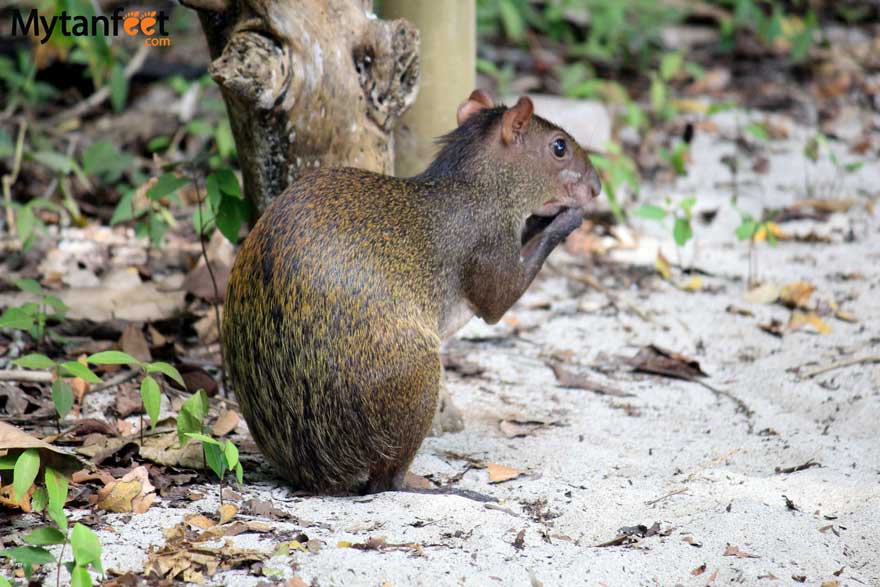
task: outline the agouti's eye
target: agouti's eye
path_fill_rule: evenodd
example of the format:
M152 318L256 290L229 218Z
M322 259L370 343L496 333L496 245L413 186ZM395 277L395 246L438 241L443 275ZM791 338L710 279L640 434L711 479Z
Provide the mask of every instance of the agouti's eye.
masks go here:
M567 147L566 142L563 138L557 138L551 145L553 152L554 156L561 159L565 156Z

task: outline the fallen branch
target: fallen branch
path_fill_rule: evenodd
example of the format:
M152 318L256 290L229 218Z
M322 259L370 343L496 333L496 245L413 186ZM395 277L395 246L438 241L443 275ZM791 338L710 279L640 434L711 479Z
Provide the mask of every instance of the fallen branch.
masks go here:
M809 371L802 376L805 378L811 378L835 369L841 368L864 363L871 363L880 362L880 354L847 359L835 362L825 366Z
M52 373L48 371L13 370L0 370L0 381L10 381L36 383L51 383L54 377Z

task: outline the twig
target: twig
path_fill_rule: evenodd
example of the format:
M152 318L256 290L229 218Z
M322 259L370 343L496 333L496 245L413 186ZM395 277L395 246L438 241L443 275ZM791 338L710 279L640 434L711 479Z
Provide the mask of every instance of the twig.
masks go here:
M653 505L671 497L677 495L684 493L689 489L685 487L675 490L655 499L645 502L646 505Z
M618 307L622 306L643 320L649 322L654 322L652 318L646 314L643 310L626 301L621 299L599 283L593 276L587 274L581 275L574 273L550 263L544 264L552 271L558 274L586 285L598 291L606 296L612 305Z
M737 412L743 413L747 420L748 430L750 434L753 432L753 424L752 420L754 413L745 402L733 394L731 392L719 389L701 380L694 378L690 378L685 380L687 380L701 385L712 392L717 396L726 398L733 402L737 407Z
M806 462L802 464L794 466L788 467L776 467L773 471L777 474L789 474L809 469L815 467L820 467L823 465L811 459Z
M880 362L880 355L871 355L861 357L851 358L835 362L825 366L809 371L802 376L805 378L811 378L829 371L849 366L865 363L869 363Z
M17 137L12 170L7 174L2 177L2 185L6 216L9 233L13 238L17 237L17 230L12 206L11 189L17 178L20 168L23 151L24 138L27 125L27 119L22 119Z
M52 373L48 371L13 370L0 370L0 381L12 381L36 383L51 383L54 377Z
M106 381L90 389L90 392L99 392L110 388L125 382L137 376L140 371L134 370L129 370L118 373Z
M75 106L59 113L43 121L41 125L45 127L56 126L69 119L79 117L97 107L110 97L111 91L109 85L105 85L93 93L86 99L81 101ZM144 45L140 47L131 60L124 69L124 76L127 81L141 68L149 52L149 47Z
M193 168L191 176L196 193L200 225L199 226L199 239L201 247L202 255L212 283L214 293L214 297L212 301L212 306L214 310L217 329L218 339L221 343L220 348L220 354L221 362L220 366L221 378L223 385L223 393L228 395L229 389L223 359L221 324L218 302L220 296L214 272L208 257L205 241L204 229L203 200L200 191L197 176L198 170Z

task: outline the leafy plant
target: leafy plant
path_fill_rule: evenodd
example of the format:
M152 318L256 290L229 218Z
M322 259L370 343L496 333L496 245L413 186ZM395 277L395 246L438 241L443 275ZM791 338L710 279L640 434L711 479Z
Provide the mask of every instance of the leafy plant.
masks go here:
M74 397L70 386L65 379L78 377L92 384L101 383L101 379L85 365L77 361L63 361L57 362L42 354L31 353L13 361L15 365L28 369L52 370L55 377L51 387L52 398L57 414L56 422L60 431L60 423L68 414L73 405Z
M156 247L161 246L168 228L176 225L176 221L168 208L176 198L176 192L189 181L171 172L166 172L151 183L146 184L137 189L130 189L125 192L118 203L110 222L111 226L124 222L135 220L135 232L138 237L148 237L152 245Z
M160 374L173 380L185 388L185 383L178 370L168 363L159 361L155 362L143 362L128 354L120 351L104 351L88 356L85 362L96 365L126 365L143 371L140 388L141 396L144 408L150 420L150 429L154 429L158 421L161 401L161 388L159 382L154 376ZM142 442L143 440L143 416L141 416L140 431Z
M672 235L677 247L680 265L682 264L681 257L681 250L694 236L692 223L693 217L693 208L696 203L696 197L687 197L676 203L672 202L671 198L667 198L664 206L645 204L634 211L635 216L663 223L668 219L672 218Z
M28 51L19 49L14 60L4 56L0 56L0 81L4 87L3 95L7 97L5 108L7 112L13 112L19 104L24 104L32 107L40 105L55 96L56 92L55 88L50 84L36 80L37 68Z
M0 556L9 558L22 566L26 578L30 580L37 566L57 562L56 583L60 581L60 574L65 548L68 544L72 547L73 560L62 564L70 571L72 587L89 587L93 584L89 568L104 574L100 559L103 550L98 537L91 529L77 522L70 531L69 524L64 508L68 493L68 481L62 474L47 466L44 471L43 478L45 487L39 487L34 490L31 502L33 511L45 511L54 524L36 528L22 538L26 545L0 551ZM38 449L32 448L24 451L15 458L14 465L8 458L0 457L0 470L13 469L13 493L16 501L21 501L37 480L41 465ZM57 559L45 546L61 545Z
M201 235L207 234L212 227L216 227L227 239L234 243L238 243L238 234L242 225L250 216L250 206L244 198L237 177L230 167L222 167L210 173L205 180L206 197L205 202L207 210L200 206L193 212L193 222L196 232Z
M734 231L738 241L749 241L749 257L747 281L750 286L757 284L758 261L756 244L760 240L766 240L771 246L775 246L777 241L776 234L776 226L773 222L774 213L764 213L759 220L749 213L738 208L736 200L732 198L731 203L740 216L741 222Z
M179 441L182 446L190 439L196 440L202 443L205 461L208 467L215 473L220 483L220 501L223 502L222 491L223 483L227 472L233 472L238 483L243 483L243 469L238 456L238 449L231 440L220 441L211 437L209 429L203 424L208 412L208 400L204 390L200 390L184 402L179 413L177 423L177 430Z
M619 144L612 141L607 146L605 155L591 154L590 160L602 176L603 184L603 190L607 196L611 210L618 222L625 222L626 217L620 202L627 189L634 195L638 194L640 186L637 168L635 162L625 154Z
M27 332L33 340L39 344L43 342L46 334L46 325L49 320L61 320L65 317L68 307L57 297L46 293L38 282L32 279L19 279L14 283L20 290L38 297L38 301L7 308L0 318L0 327L11 328Z

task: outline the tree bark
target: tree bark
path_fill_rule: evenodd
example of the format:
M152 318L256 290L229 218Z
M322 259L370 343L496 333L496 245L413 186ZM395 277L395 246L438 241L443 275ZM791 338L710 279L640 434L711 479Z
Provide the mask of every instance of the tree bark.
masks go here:
M197 9L212 57L209 72L222 90L237 146L245 193L260 214L274 197L307 170L323 166L353 166L389 174L393 173L393 131L399 117L415 101L419 71L419 32L405 20L383 21L372 15L372 0L183 0L184 5Z

